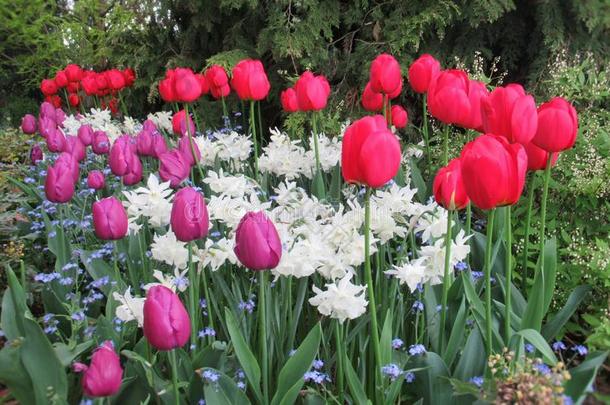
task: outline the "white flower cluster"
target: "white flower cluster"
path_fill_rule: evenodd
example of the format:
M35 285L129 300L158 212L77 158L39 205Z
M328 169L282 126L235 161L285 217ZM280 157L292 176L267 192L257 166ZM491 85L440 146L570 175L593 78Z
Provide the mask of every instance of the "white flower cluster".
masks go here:
M209 136L198 136L194 138L197 145L201 153L201 158L200 163L205 166L215 167L216 160L229 163L231 168L235 171L240 171L247 163L251 153L253 144L249 136L241 135L235 131L227 132L220 132L215 132Z
M149 224L156 228L164 227L169 224L170 220L172 206L171 201L173 197L169 181L160 183L158 178L154 174L150 174L147 183L147 187L139 187L132 191L123 191L124 196L128 199L122 203L127 210L130 225L130 229L137 233L141 225L136 222L141 216L147 218Z
M163 130L170 133L173 129L172 124L172 117L173 115L171 111L160 111L153 114L148 114L147 119L153 122L158 129Z

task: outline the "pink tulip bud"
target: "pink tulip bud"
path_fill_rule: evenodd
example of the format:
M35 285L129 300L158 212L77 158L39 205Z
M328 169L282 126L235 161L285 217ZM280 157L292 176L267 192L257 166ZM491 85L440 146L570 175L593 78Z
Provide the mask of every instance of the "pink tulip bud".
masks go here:
M77 136L83 144L83 145L87 146L91 145L93 141L94 133L93 128L89 125L82 125L78 130Z
M97 237L103 240L116 240L121 239L127 234L128 228L128 219L125 209L119 200L115 197L108 197L93 203L92 210L94 229Z
M202 194L191 187L186 187L177 192L174 198L171 214L171 227L178 240L183 242L187 242L205 237L207 235L209 226L209 219L206 205Z
M153 133L152 138L152 156L158 158L163 154L167 152L168 152L168 149L165 139L161 134L157 133Z
M66 143L63 151L69 153L79 162L84 160L86 156L85 145L81 142L79 137L75 136L68 135L66 138Z
M122 135L114 143L111 148L108 162L112 172L117 176L123 176L134 171L130 164L136 164L134 157L137 159L136 153L137 147L135 143L135 139L128 135Z
M152 141L152 131L146 129L142 129L138 134L136 138L137 153L141 156L153 156Z
M242 100L261 100L267 97L270 89L270 84L263 66L260 60L246 59L237 63L234 67L232 71L231 87L235 90L238 96Z
M47 199L52 202L59 203L64 203L71 200L75 190L75 185L74 176L71 167L67 164L60 162L56 162L55 165L48 167L45 182L45 194Z
M418 93L426 93L431 82L440 71L440 63L432 56L428 54L423 54L418 59L413 62L409 68L408 75L409 81L414 91Z
M44 157L43 152L39 145L37 144L32 147L32 148L30 152L30 159L32 163L32 164L36 165L39 161L42 161Z
M406 110L402 106L398 105L393 105L391 109L391 115L392 125L399 129L406 127L408 120L408 114Z
M578 132L578 120L575 108L567 101L560 97L556 97L551 100L541 105L538 109L538 126L536 134L532 142L544 150L551 152L558 152L572 148L575 143Z
M187 121L186 119L185 120L186 114L185 110L181 110L173 115L172 120L172 126L174 134L181 136L181 137L190 133L193 137L195 134L195 125L192 119L189 114ZM189 127L187 129L187 122Z
M39 117L45 117L50 119L55 122L56 114L55 109L56 111L56 109L51 102L46 101L41 104L40 108Z
M22 119L21 127L22 131L26 134L34 134L36 131L37 127L36 122L36 118L31 114L26 114Z
M276 229L272 221L261 211L259 212L249 212L242 218L236 230L234 252L241 263L246 267L252 270L263 270L275 268L279 263L282 253L282 247L280 239Z
M90 397L104 397L113 395L117 393L121 386L123 371L120 363L120 359L115 351L111 341L105 341L94 353L89 367L79 363L75 363L74 370L84 371L83 377L81 383L84 394Z
M296 93L294 88L289 88L281 92L281 103L284 111L289 112L294 112L298 111L298 103Z
M397 60L392 56L388 54L381 54L375 58L371 65L370 72L370 81L372 90L378 93L382 93L388 95L398 96L402 87L402 79L400 66Z
M95 154L99 155L108 154L110 147L110 141L107 135L102 131L95 131L93 137L92 149Z
M196 142L187 136L181 138L178 144L178 149L182 154L186 163L191 167L195 165L201 158L201 154Z
M142 180L143 174L143 167L141 162L139 158L135 153L132 153L127 156L128 166L128 172L122 176L122 181L124 185L132 185L136 184Z
M159 350L168 351L186 344L190 336L191 328L189 316L184 306L177 295L165 286L157 285L150 288L148 291L143 310L144 320L143 328L145 337L152 346Z
M92 170L88 175L87 179L87 183L88 187L97 190L104 188L105 184L105 177L103 173L101 171L97 170Z
M365 87L363 93L361 102L364 109L371 112L379 112L383 110L383 94L373 91L370 82L368 82Z
M297 95L299 110L304 111L318 111L323 109L327 106L327 101L331 91L330 86L327 80L324 76L315 76L311 71L305 71L300 77L295 84L294 88Z
M190 172L190 167L182 154L179 150L175 149L159 155L159 175L163 181L170 181L170 187L177 187L181 182L187 178Z
M79 165L77 160L75 159L73 155L67 152L62 152L56 160L55 165L64 165L68 167L72 174L73 181L75 184L79 181L80 171Z
M47 132L46 141L47 147L50 152L58 153L64 151L66 146L66 139L62 131L58 129L52 129Z

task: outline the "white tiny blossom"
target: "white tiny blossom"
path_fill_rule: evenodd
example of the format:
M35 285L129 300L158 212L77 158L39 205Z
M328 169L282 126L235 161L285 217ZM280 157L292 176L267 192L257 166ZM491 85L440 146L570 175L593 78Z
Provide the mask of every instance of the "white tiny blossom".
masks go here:
M234 241L231 239L223 238L215 242L210 239L206 239L204 250L198 250L196 254L199 258L200 272L204 267L209 267L212 271L216 271L227 262L231 264L237 264L237 258L234 252Z
M145 216L153 227L163 227L170 223L172 191L170 187L170 181L161 183L155 174L150 174L147 183L147 187L139 187L132 191L122 191L127 199L123 203L130 218L138 218L141 216Z
M249 194L255 191L253 184L248 178L242 175L236 176L226 176L221 168L218 173L212 170L208 171L207 176L203 181L210 186L210 189L215 193L228 195L232 197L240 197L246 194Z
M139 327L142 327L144 318L143 313L143 309L145 298L137 297L132 297L130 289L132 287L128 287L124 294L122 295L117 292L113 292L113 298L122 305L117 306L115 310L115 314L117 318L124 322L128 322L133 320L137 321Z
M385 271L384 274L393 276L398 280L401 285L406 284L413 293L417 288L418 284L424 284L427 280L427 268L425 264L427 257L421 257L416 259L398 266L399 265L394 265L392 269Z
M155 283L149 283L143 286L146 291L154 286L161 285L166 287L170 289L174 292L178 291L183 293L188 287L189 281L186 277L186 273L188 272L188 269L180 270L176 268L173 275L167 275L159 270L153 270L153 277L159 281Z
M344 277L337 282L326 284L326 290L322 290L313 285L313 291L316 295L309 299L309 303L317 308L321 314L338 320L342 323L347 319L355 319L366 312L366 307L368 303L365 298L365 292L366 286L355 285L351 283L353 273L347 273Z
M134 119L132 117L126 116L123 121L123 132L130 135L134 136L141 130L142 126L143 125L139 123Z
M151 246L152 258L158 261L166 263L177 268L182 269L186 267L188 263L188 250L186 247L186 243L177 240L175 234L170 230L164 235L155 234Z

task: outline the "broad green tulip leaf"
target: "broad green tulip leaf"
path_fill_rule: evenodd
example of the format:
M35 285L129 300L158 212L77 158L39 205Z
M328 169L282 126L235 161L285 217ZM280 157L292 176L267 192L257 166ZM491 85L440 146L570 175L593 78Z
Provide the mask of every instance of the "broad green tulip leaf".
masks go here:
M544 360L547 364L554 365L558 362L555 355L545 339L536 330L530 329L524 329L514 333L513 339L515 339L515 336L521 336L528 341L541 353Z
M583 285L575 288L570 295L565 305L551 320L546 323L542 329L542 334L547 341L558 335L563 327L574 313L591 288L589 285Z
M556 243L554 238L546 241L543 258L544 262L544 266L540 269L540 261L539 261L533 285L529 295L526 309L522 318L521 329L533 329L537 331L541 330L542 321L549 307L554 289L555 285L557 256L556 255Z
M360 405L370 403L365 392L364 387L349 359L345 363L345 375L352 399L354 403Z
M449 370L441 358L435 352L428 352L422 355L412 356L407 363L407 368L412 369L418 369L414 372L417 383L413 386L415 390L424 400L424 404L439 405L447 404L451 403L452 391L451 385L449 381Z
M466 381L475 376L482 376L486 365L486 355L484 342L481 333L478 328L472 328L472 329L467 339L463 350L452 377L458 378L459 380Z
M392 360L392 330L393 316L391 311L388 311L385 320L382 330L380 338L381 365L390 364Z
M250 402L245 394L237 385L234 380L217 370L209 368L205 368L204 371L209 371L218 375L218 381L214 382L204 382L204 394L206 403L217 405L245 405L250 404Z
M593 391L593 384L599 369L603 364L609 352L595 352L589 354L581 364L570 370L571 379L565 383L565 395L569 396L574 402L576 404L582 404L584 401L587 393Z
M443 359L445 363L450 368L460 347L465 335L466 316L467 314L465 297L463 297L454 322L453 323L450 336L447 345L445 352L443 354Z

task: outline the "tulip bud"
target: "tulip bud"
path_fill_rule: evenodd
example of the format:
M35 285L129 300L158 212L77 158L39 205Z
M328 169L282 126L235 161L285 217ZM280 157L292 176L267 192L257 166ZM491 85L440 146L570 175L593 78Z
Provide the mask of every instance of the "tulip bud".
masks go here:
M50 129L47 133L46 139L47 147L50 152L56 153L64 151L66 146L66 139L62 131L58 129Z
M80 99L77 94L71 93L68 97L69 104L74 107L76 107L79 105L80 101Z
M56 114L55 113L56 109L53 105L52 103L46 101L41 104L40 108L39 117L44 117L48 118L54 122L55 123Z
M60 88L66 87L68 84L68 77L67 77L65 72L60 70L56 74L54 80L57 87Z
M72 174L73 182L76 184L79 180L80 170L78 162L73 155L67 152L62 152L57 158L54 165L64 165L68 167Z
M418 59L413 62L409 68L408 75L409 81L414 91L418 93L427 93L430 83L440 71L440 63L432 56L428 54L423 54Z
M152 144L151 148L152 156L158 158L164 153L168 152L168 148L165 139L161 134L157 133L153 133L152 138Z
M32 147L32 148L30 152L30 159L32 164L35 165L40 161L42 161L44 157L43 152L39 145L37 144Z
M527 95L521 85L515 84L509 84L508 86L495 88L487 97L481 100L482 123L485 132L503 136L511 143L517 142L523 144L529 143L536 134L538 123L538 116L534 99L531 95Z
M230 93L229 79L225 71L220 65L214 65L206 70L205 75L207 81L209 85L210 91L213 97L216 99L227 97Z
M370 82L368 82L365 87L363 93L361 102L364 109L370 112L379 112L383 110L383 102L384 102L382 94L374 91L371 86Z
M93 203L92 210L93 221L95 233L97 237L103 240L116 240L121 239L126 236L128 229L128 219L125 209L119 200L114 196L99 200Z
M192 137L195 135L195 124L189 114L188 119L186 121L186 114L185 110L181 110L173 115L172 120L172 127L174 134L181 136L181 137L190 133ZM188 123L189 127L187 129L186 125L187 125L185 121L189 122Z
M82 69L79 65L75 64L68 64L65 68L64 70L67 77L69 81L73 82L77 82L81 80L83 75L83 73Z
M173 78L174 83L174 93L176 101L189 103L198 99L201 95L202 90L200 84L200 82L190 68L176 68Z
M401 150L399 141L393 133L389 131L384 117L380 115L363 117L354 122L346 129L342 144L341 164L342 174L346 182L362 184L375 188L380 187L385 184L397 174L401 161Z
M80 140L83 144L83 145L88 146L92 144L93 140L93 136L94 132L92 127L90 125L86 124L87 125L81 125L79 129L78 130L77 135Z
M267 97L270 89L270 84L263 66L260 60L245 59L237 63L234 67L232 71L231 87L235 90L239 98L243 100L261 100Z
M95 131L93 135L92 149L95 154L100 155L104 154L108 154L110 147L110 141L107 135L102 131Z
M560 152L572 148L575 143L578 131L578 122L576 110L571 104L561 97L556 97L551 100L541 105L538 109L538 126L536 134L533 139L534 144L543 149L550 152Z
M142 129L136 137L136 143L137 153L142 156L153 156L154 154L152 148L152 132L146 129Z
M185 163L191 167L195 165L201 158L201 154L199 149L197 145L193 140L188 137L182 137L178 144L178 149L182 154L184 158Z
M55 121L58 126L63 127L63 124L65 120L66 116L65 112L60 108L59 107L55 109Z
M519 200L524 186L527 167L527 155L522 145L518 143L510 144L505 137L493 134L485 134L466 144L461 153L461 170L463 182L468 196L475 205L484 210L506 205L513 205Z
M298 111L298 105L297 96L294 88L289 88L281 92L281 103L284 111L289 112L294 112Z
M524 145L525 150L527 154L528 159L527 163L529 163L527 167L529 171L545 170L547 165L548 157L549 153L543 149L535 145L533 141L529 143ZM553 157L551 161L551 166L555 165L559 156L559 152L554 152Z
M135 163L134 155L137 160L136 151L137 147L132 137L128 135L123 135L116 139L110 150L109 161L109 165L114 175L121 176L126 175L132 171L129 163Z
M159 175L163 181L170 181L170 187L177 187L181 182L187 178L190 172L190 167L182 154L179 150L175 149L159 155Z
M391 109L391 115L392 125L399 129L405 128L408 122L408 114L406 110L402 106L398 105L393 105Z
M128 170L122 177L122 181L124 185L132 185L136 184L142 180L143 173L143 169L142 164L139 158L136 153L131 153L126 157L127 161Z
M53 79L43 79L41 83L40 88L41 92L46 96L51 96L57 93L57 85Z
M294 88L296 92L299 110L304 111L318 111L323 109L326 107L328 98L330 93L330 86L327 80L324 76L315 76L311 71L305 71L300 77L295 84Z
M207 235L209 226L209 219L206 205L202 194L191 187L186 187L177 192L174 198L171 214L171 227L178 240L184 242L189 242L193 240L200 239Z
M432 116L446 124L452 124L463 125L464 121L470 117L473 107L468 96L469 80L467 75L464 71L452 69L440 72L430 84L428 91L428 108Z
M88 187L97 190L104 188L105 184L105 178L104 174L100 171L98 170L92 170L88 175L87 179L87 183Z
M152 346L159 350L168 351L182 346L186 344L190 336L191 328L189 316L184 306L177 295L165 286L157 285L150 288L148 291L143 310L144 320L143 328L145 337Z
M83 161L86 156L85 146L80 140L77 136L69 135L65 137L66 142L65 144L64 151L69 153L79 162Z
M449 210L459 210L465 208L470 201L466 193L462 177L460 159L457 158L450 161L448 165L439 170L434 180L433 187L433 193L438 204Z
M125 87L125 79L122 73L117 69L111 69L104 72L109 88L116 91L121 89Z
M123 371L120 363L120 359L115 351L111 341L106 341L94 352L89 367L79 364L75 364L75 370L84 370L81 386L85 395L91 397L104 397L111 396L117 393L121 386Z
M378 93L382 93L386 95L394 95L394 97L398 96L397 89L402 88L402 79L400 66L397 60L392 56L388 54L381 54L375 58L371 65L370 74L370 81L372 90Z
M282 247L280 239L276 229L272 221L261 211L259 212L249 212L244 215L236 229L235 236L235 244L234 251L239 261L246 267L252 270L266 270L275 268L279 263L282 253Z
M69 165L55 162L56 164L48 167L45 182L45 194L47 199L52 202L59 203L64 203L70 201L75 191L75 184L72 171Z
M36 131L37 127L36 123L36 119L33 115L29 114L26 114L22 119L21 127L22 131L26 134L34 134Z

